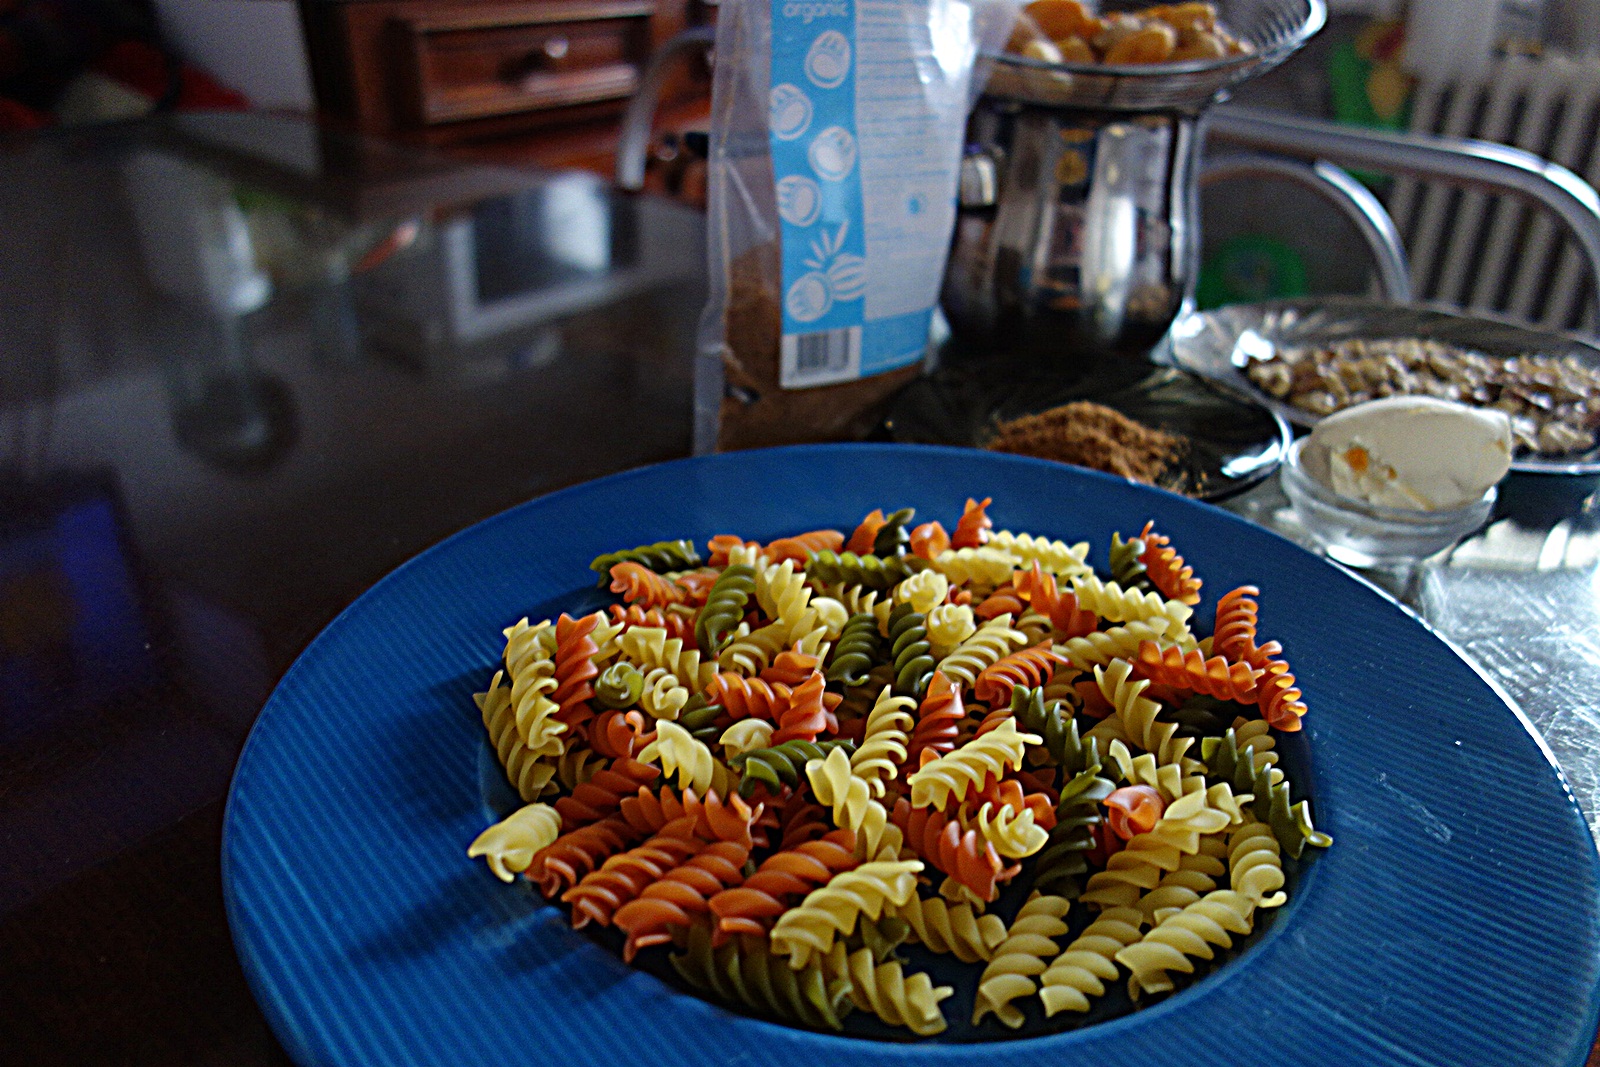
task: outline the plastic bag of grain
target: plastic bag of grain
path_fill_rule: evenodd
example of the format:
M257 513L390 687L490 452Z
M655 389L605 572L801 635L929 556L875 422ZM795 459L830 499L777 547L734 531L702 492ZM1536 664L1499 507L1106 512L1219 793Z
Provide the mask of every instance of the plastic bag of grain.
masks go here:
M1016 15L1013 0L738 0L719 9L709 163L708 246L711 294L702 326L696 373L696 451L858 438L874 427L894 393L918 374L927 355L930 328L951 236L965 119L973 98L978 57L1003 45Z

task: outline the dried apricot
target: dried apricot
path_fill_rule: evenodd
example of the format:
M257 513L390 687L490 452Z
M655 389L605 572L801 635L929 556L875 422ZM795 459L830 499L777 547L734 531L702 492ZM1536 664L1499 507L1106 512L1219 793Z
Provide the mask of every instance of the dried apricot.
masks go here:
M1063 62L1086 64L1092 64L1097 62L1098 58L1090 45L1083 37L1071 36L1054 42Z
M1174 62L1221 59L1228 55L1227 45L1217 35L1203 31L1190 34L1186 37L1182 36L1170 59Z
M1215 33L1217 25L1217 11L1213 4L1198 2L1187 2L1157 9L1149 9L1143 13L1148 17L1158 19L1172 26L1181 35L1198 32Z
M1091 36L1098 21L1079 0L1035 0L1024 9L1047 38L1058 41L1071 36Z
M1177 44L1177 35L1170 25L1157 21L1148 24L1131 34L1123 37L1108 48L1105 55L1105 62L1112 65L1127 64L1156 64L1170 61Z

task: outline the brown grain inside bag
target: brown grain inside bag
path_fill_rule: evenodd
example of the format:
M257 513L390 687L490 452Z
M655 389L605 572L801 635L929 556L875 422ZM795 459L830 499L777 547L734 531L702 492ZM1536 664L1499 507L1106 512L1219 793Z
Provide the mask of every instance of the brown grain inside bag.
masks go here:
M717 449L727 451L787 444L861 440L882 421L895 394L922 372L922 362L866 378L826 386L787 390L780 388L781 270L776 243L753 248L731 263L725 324L724 384Z

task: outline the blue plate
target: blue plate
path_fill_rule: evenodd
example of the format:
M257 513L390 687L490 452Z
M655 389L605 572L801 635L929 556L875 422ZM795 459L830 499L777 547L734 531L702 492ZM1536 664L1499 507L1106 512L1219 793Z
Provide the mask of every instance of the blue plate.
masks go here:
M750 452L688 460L622 474L544 497L466 530L394 572L344 612L299 658L264 709L239 762L227 811L223 870L230 925L253 990L286 1047L301 1064L371 1065L625 1062L811 1064L847 1057L856 1064L1047 1062L1142 1066L1180 1054L1190 1064L1582 1064L1596 1030L1600 956L1600 859L1566 783L1520 714L1450 648L1391 600L1284 540L1207 505L1060 464L957 449L904 446L827 446ZM469 695L484 686L501 649L500 629L526 614L541 618L594 596L588 562L600 552L665 538L735 532L758 539L851 522L872 508L911 505L950 524L967 496L993 496L997 526L1091 541L1102 556L1112 530L1132 531L1152 517L1206 581L1208 597L1248 581L1262 586L1262 632L1283 642L1311 709L1305 730L1286 747L1333 847L1302 867L1293 899L1245 952L1192 987L1149 1008L1099 1025L1019 1042L961 1043L962 993L947 1003L952 1039L914 1045L814 1034L730 1013L626 964L524 888L501 885L464 850L492 816L480 782L481 727Z

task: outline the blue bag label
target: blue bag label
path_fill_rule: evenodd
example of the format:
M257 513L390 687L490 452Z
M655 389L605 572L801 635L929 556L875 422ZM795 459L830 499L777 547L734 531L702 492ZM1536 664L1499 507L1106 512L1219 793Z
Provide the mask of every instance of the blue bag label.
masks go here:
M782 286L781 386L801 388L851 380L917 362L923 356L954 215L954 186L964 112L965 82L952 112L950 92L929 88L918 65L934 55L926 0L774 0L768 126L780 226Z

